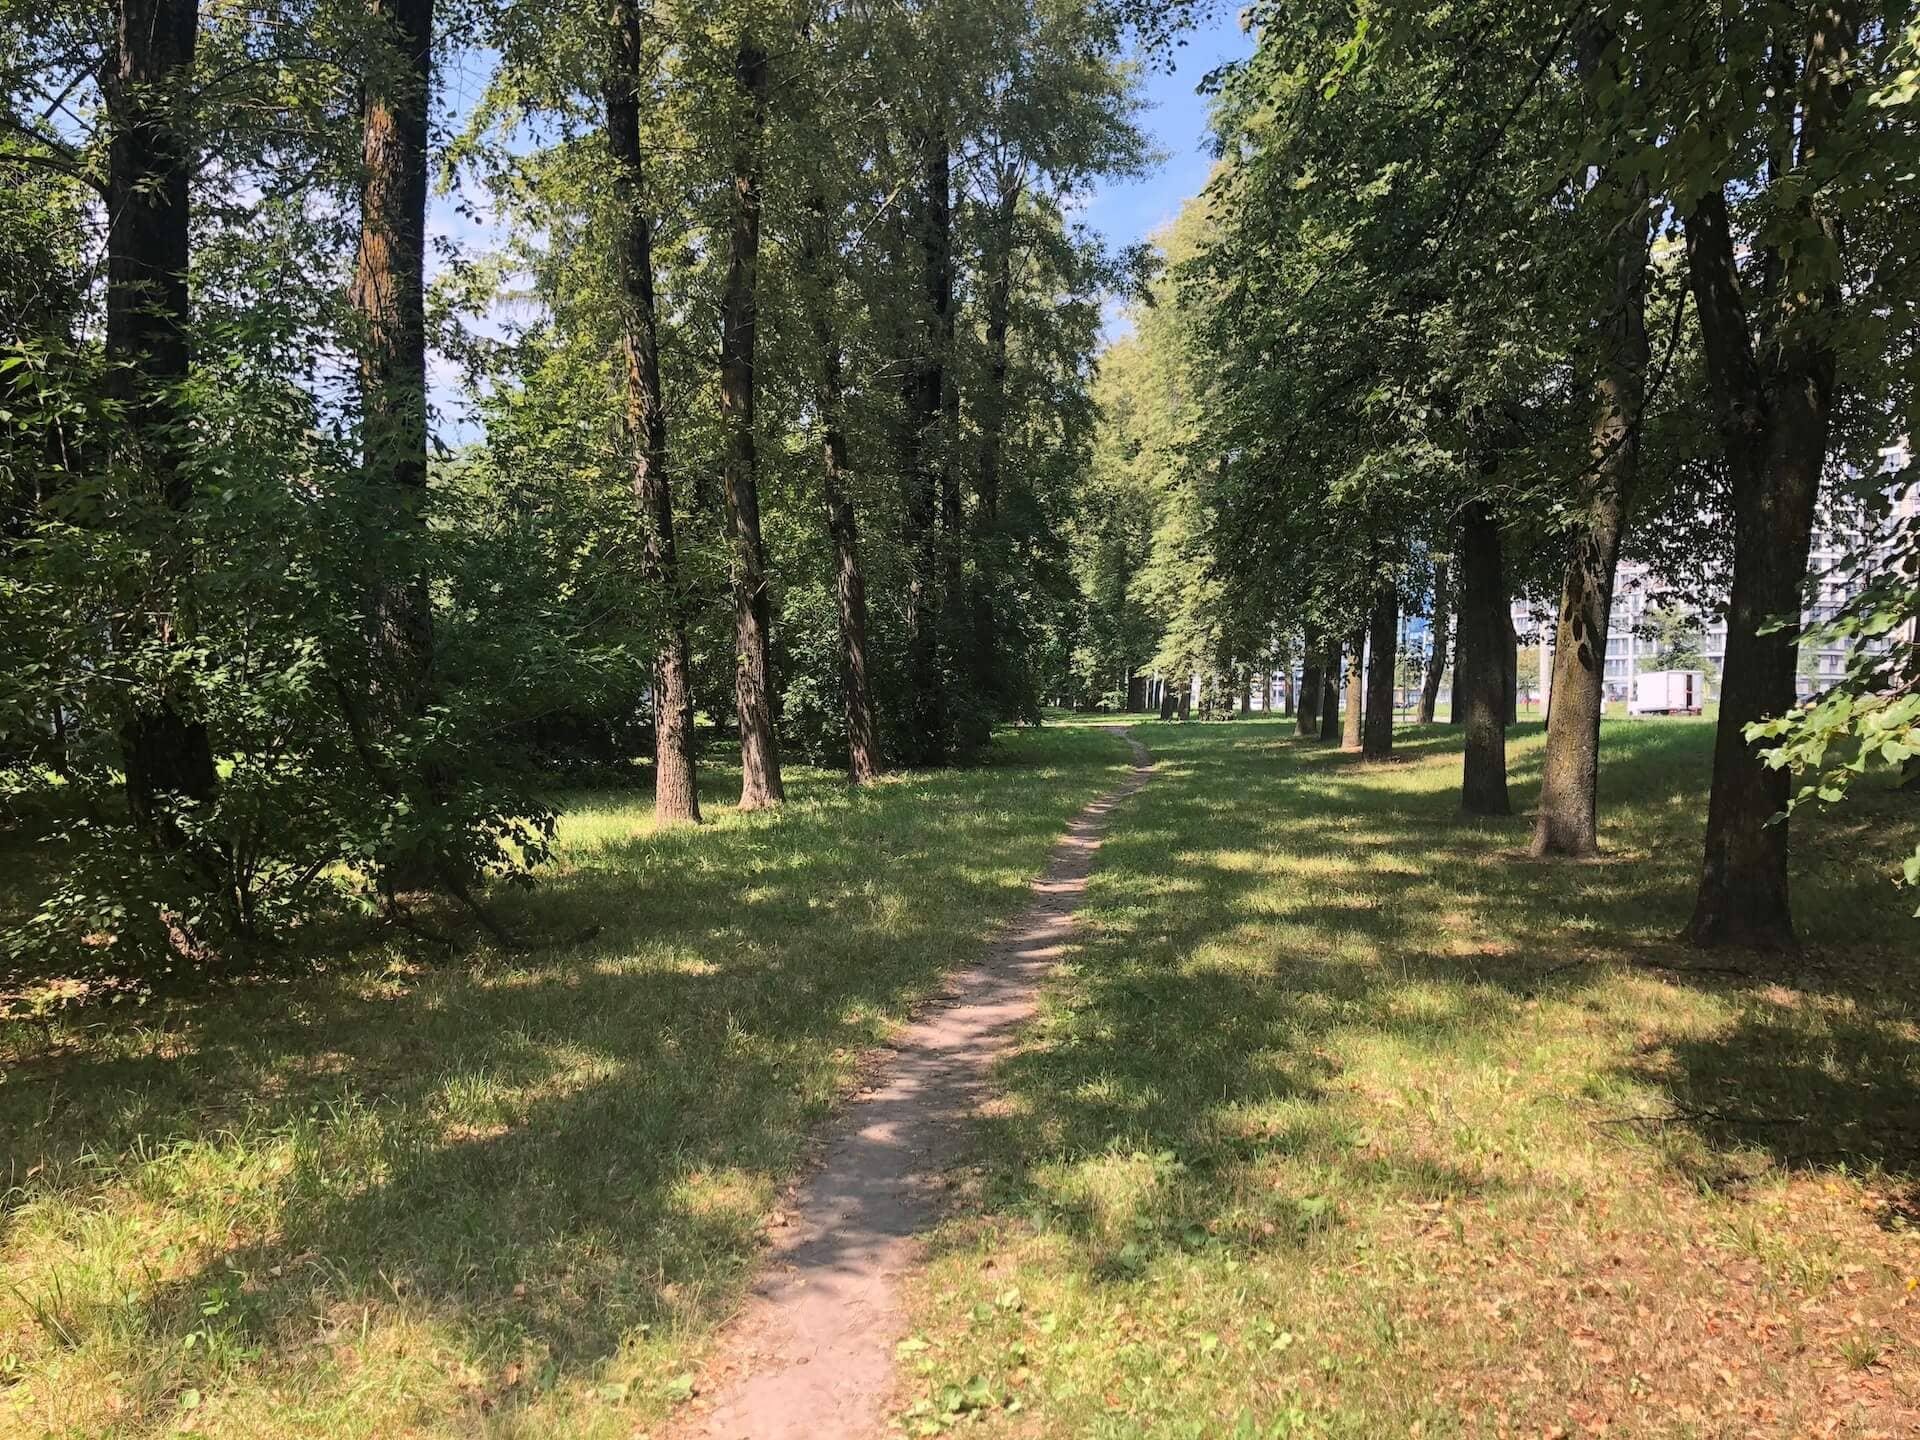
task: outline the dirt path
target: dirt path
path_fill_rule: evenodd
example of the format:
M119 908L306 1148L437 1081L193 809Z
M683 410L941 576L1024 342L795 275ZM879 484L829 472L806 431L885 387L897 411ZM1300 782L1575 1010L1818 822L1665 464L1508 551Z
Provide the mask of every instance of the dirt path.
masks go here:
M799 1190L761 1280L709 1368L712 1407L689 1418L688 1433L724 1440L861 1440L881 1434L893 1381L894 1347L905 1331L898 1280L918 1259L917 1237L937 1219L941 1177L961 1152L968 1122L988 1095L988 1075L1034 1010L1037 987L1062 955L1110 811L1150 779L1148 752L1122 729L1133 751L1136 770L1125 782L1081 811L1055 848L1028 907L1000 933L978 966L951 979L937 1006L904 1030L895 1052L832 1132L822 1166Z

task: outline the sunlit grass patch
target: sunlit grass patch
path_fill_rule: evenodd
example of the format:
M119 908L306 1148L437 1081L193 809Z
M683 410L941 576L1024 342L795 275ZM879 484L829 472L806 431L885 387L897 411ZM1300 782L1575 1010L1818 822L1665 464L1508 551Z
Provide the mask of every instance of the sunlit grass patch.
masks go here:
M899 1402L907 1430L939 1428L947 1387L975 1387L974 1423L1021 1436L1896 1435L1920 1418L1920 1216L1915 1206L1920 1120L1920 942L1889 876L1920 818L1874 796L1860 813L1796 821L1797 908L1810 951L1804 960L1694 955L1674 941L1691 901L1712 739L1707 725L1607 723L1600 863L1553 867L1523 858L1542 739L1536 722L1513 733L1514 819L1466 822L1457 817L1457 731L1406 731L1406 763L1368 767L1261 720L1142 727L1165 772L1109 839L1091 885L1086 945L1050 993L1031 1045L1001 1067L1012 1101L985 1120L970 1207L944 1231L914 1314L923 1347L910 1356Z
M997 923L1014 912L1068 817L1125 771L1123 742L1090 728L1013 734L980 770L895 777L856 795L827 772L790 771L792 802L781 815L740 816L726 805L738 777L707 770L708 826L654 835L644 793L575 795L564 802L558 863L539 889L499 898L501 914L537 948L504 954L483 946L454 959L384 936L298 979L157 997L141 1012L82 1010L0 1035L0 1178L6 1190L0 1259L0 1435L92 1435L630 1437L687 1400L703 1342L733 1307L760 1253L765 1215L862 1059L951 968L974 959Z

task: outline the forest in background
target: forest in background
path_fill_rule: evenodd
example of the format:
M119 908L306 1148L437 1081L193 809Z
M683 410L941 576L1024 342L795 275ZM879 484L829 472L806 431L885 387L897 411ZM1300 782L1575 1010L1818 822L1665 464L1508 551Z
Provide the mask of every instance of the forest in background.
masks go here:
M1557 602L1559 645L1536 854L1588 855L1597 844L1599 663L1620 555L1729 579L1728 650L1694 939L1792 945L1784 809L1919 753L1920 671L1899 635L1916 610L1913 522L1888 530L1916 393L1914 177L1920 33L1910 6L1294 5L1250 9L1255 55L1214 75L1217 171L1158 257L1105 249L1071 218L1091 186L1145 165L1136 84L1192 11L1059 0L956 0L924 5L516 6L324 0L254 9L192 0L8 0L0 14L4 541L0 719L9 811L45 825L54 881L7 933L15 963L209 963L345 904L412 926L412 897L439 892L497 932L485 886L534 873L551 847L553 785L650 755L658 823L696 822L702 746L738 743L743 809L780 803L783 757L844 766L851 780L976 758L998 724L1038 718L1043 700L1112 705L1139 671L1234 688L1256 663L1302 664L1303 728L1330 735L1346 689L1345 738L1377 759L1392 750L1393 639L1403 612L1452 628L1468 812L1506 811L1507 605L1519 593ZM1797 707L1794 656L1811 533L1820 510L1857 517L1874 568L1830 625L1862 641L1841 684ZM499 247L435 257L428 191L484 219ZM458 378L477 404L483 437L449 448L430 409L435 377ZM1133 332L1099 358L1103 303L1131 297ZM486 72L476 98L441 93L453 56Z

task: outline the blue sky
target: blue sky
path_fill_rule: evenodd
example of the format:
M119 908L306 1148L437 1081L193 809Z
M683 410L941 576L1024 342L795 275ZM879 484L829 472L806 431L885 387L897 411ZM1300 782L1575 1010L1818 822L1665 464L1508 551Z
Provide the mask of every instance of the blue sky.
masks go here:
M1207 74L1225 61L1244 58L1252 53L1252 39L1240 31L1237 13L1211 15L1185 36L1185 44L1171 53L1173 69L1156 69L1144 76L1148 108L1140 122L1164 157L1149 175L1134 181L1107 184L1097 190L1079 216L1115 246L1138 242L1175 217L1183 201L1203 187L1212 161L1206 146L1208 99L1195 91Z

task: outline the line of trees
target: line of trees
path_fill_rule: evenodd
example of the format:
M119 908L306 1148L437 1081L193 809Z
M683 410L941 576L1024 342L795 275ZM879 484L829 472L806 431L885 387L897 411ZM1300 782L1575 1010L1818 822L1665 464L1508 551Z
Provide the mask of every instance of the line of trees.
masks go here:
M195 0L21 0L0 14L0 701L0 754L10 815L47 827L58 883L8 944L16 961L68 950L203 957L360 895L396 917L427 887L481 906L479 882L539 864L552 837L551 784L650 748L661 824L700 821L702 744L738 741L743 809L781 803L783 758L839 764L860 784L890 764L939 765L971 758L999 721L1034 716L1078 602L1061 536L1095 414L1088 393L1101 298L1132 272L1068 219L1076 195L1143 160L1122 10L1070 0L962 0L901 6L617 0L605 7L439 6L435 0L303 0L203 13ZM480 429L438 413L465 396Z
M1134 667L1190 678L1301 667L1298 730L1383 756L1392 748L1390 697L1400 615L1428 613L1437 644L1420 717L1431 720L1448 640L1454 644L1454 719L1464 726L1463 810L1509 814L1505 737L1515 700L1511 603L1525 597L1557 617L1535 855L1586 856L1598 845L1599 730L1615 576L1624 555L1691 579L1695 607L1724 595L1727 646L1701 877L1688 935L1698 944L1793 945L1784 813L1796 799L1837 794L1835 773L1920 754L1909 647L1857 647L1862 660L1824 707L1796 707L1795 653L1812 536L1820 516L1845 516L1905 578L1876 584L1826 632L1884 642L1913 617L1912 530L1884 524L1910 444L1920 338L1920 217L1901 195L1919 153L1913 10L1832 3L1735 7L1504 3L1445 7L1343 2L1255 6L1256 53L1218 78L1216 175L1163 240L1170 270L1105 364L1082 557L1081 694ZM1350 697L1345 735L1335 737L1343 662Z

